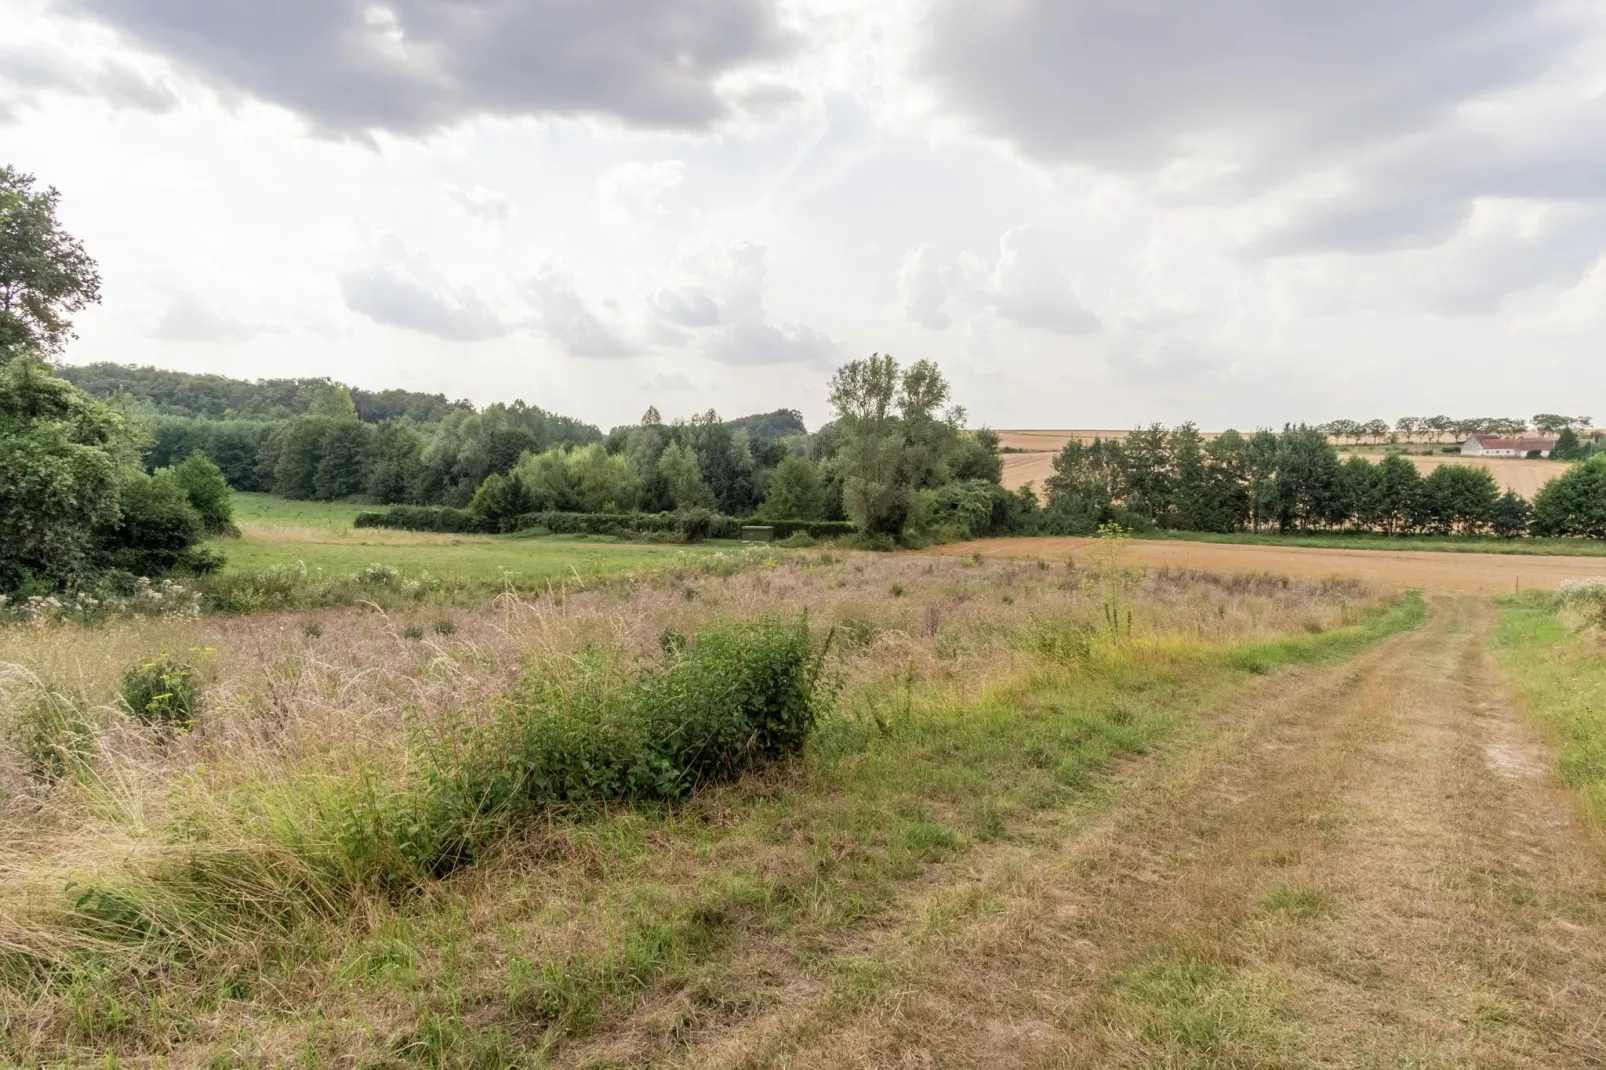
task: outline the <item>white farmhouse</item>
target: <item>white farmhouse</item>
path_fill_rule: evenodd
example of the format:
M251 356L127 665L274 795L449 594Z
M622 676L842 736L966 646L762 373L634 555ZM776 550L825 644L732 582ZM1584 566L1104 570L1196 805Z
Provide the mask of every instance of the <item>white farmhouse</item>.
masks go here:
M1555 436L1508 437L1493 435L1472 435L1461 445L1461 454L1465 456L1496 457L1525 457L1534 452L1538 452L1540 456L1548 458L1557 441Z

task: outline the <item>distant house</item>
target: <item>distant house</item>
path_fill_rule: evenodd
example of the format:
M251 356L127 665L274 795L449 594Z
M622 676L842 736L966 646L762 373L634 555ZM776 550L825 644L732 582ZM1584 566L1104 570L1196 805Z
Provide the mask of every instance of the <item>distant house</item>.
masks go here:
M1548 457L1558 439L1553 436L1508 437L1493 435L1473 435L1466 439L1461 448L1462 456L1500 457L1525 457L1536 451L1541 457Z

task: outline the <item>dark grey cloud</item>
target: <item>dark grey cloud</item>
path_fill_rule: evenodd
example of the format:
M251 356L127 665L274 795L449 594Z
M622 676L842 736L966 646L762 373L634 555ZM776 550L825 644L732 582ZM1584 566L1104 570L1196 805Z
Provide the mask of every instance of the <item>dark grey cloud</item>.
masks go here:
M517 326L502 319L472 289L452 286L431 269L425 259L410 257L395 241L385 243L385 262L346 273L340 277L341 292L348 308L382 324L415 331L451 341L481 341L509 334Z
M78 59L65 50L41 45L20 45L0 43L0 121L9 121L22 108L32 104L41 93L56 92L99 97L118 107L161 113L176 107L178 100L170 88L158 81L153 81L128 65L112 61L97 64Z
M704 129L728 114L728 106L715 89L716 80L733 71L790 54L797 42L780 22L773 0L611 0L605 3L562 0L278 0L63 0L64 7L112 26L140 45L162 54L224 88L288 108L325 131L352 135L380 129L407 136L425 133L476 115L601 115L648 128Z

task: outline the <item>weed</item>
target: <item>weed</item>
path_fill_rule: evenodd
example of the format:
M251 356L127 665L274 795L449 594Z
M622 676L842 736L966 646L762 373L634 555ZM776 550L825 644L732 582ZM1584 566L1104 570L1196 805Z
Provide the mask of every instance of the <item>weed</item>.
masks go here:
M441 636L450 636L456 634L458 627L456 621L450 618L441 618L434 621L432 628L435 634Z
M1308 889L1295 889L1287 885L1278 884L1262 900L1262 907L1269 912L1281 913L1300 920L1308 920L1329 915L1335 906L1334 896L1324 891Z
M96 725L81 704L66 694L53 688L43 688L21 711L13 725L15 744L25 762L29 776L39 783L49 784L76 776L88 768L93 754Z
M303 625L303 634L309 638L320 638L323 634L323 627L321 623L317 621L306 621Z
M418 625L407 625L403 630L403 638L410 640L422 640L424 636L424 631L422 627Z
M129 670L123 680L122 697L135 718L147 723L185 730L193 724L198 693L191 668L164 654L155 659Z

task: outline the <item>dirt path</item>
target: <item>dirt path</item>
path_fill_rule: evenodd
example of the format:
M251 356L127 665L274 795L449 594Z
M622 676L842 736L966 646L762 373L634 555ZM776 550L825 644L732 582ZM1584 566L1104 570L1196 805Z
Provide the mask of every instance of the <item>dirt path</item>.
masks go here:
M1431 623L1341 667L1271 678L1250 701L1201 727L1193 745L1133 765L1107 817L1059 815L974 858L968 872L947 874L833 971L867 978L862 986L824 986L774 1016L688 1049L684 1062L697 1066L1100 1067L1606 1067L1606 841L1574 820L1571 799L1548 779L1553 760L1503 700L1484 651L1493 610L1480 598L1440 598Z
M1230 573L1270 573L1308 579L1323 579L1336 576L1410 588L1497 594L1532 588L1555 589L1562 580L1606 575L1606 558L1414 551L1350 550L1132 539L1124 552L1132 563ZM926 552L947 555L1056 560L1090 558L1098 542L1094 539L1036 537L987 539L935 547Z

